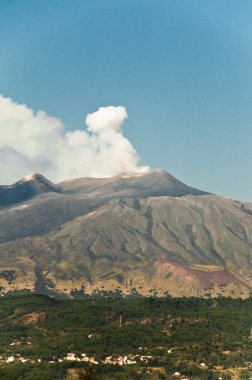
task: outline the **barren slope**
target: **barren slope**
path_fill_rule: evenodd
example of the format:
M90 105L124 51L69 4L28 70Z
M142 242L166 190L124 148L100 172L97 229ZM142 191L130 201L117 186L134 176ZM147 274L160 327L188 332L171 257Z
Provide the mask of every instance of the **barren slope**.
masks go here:
M252 288L252 205L229 200L188 187L161 170L142 175L129 173L106 179L79 179L59 184L62 191L39 194L24 202L0 209L0 282L3 292L11 290L29 288L44 293L51 291L58 291L70 294L73 289L83 289L87 292L108 290L162 295L168 293L176 295L218 295L247 296Z

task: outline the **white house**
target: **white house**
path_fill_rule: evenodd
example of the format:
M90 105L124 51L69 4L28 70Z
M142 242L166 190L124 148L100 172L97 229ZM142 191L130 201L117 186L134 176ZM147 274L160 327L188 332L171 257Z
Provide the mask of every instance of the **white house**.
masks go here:
M6 361L7 363L11 363L15 361L15 357L13 356L9 356Z
M77 359L76 354L74 353L68 353L66 357L63 359L70 361L76 361Z

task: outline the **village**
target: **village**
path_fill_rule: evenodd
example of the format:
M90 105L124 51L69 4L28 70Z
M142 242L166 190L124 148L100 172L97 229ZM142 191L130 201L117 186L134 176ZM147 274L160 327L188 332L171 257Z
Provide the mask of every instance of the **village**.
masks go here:
M123 365L131 365L136 364L140 362L149 363L147 362L153 358L151 355L138 355L140 354L135 355L131 354L122 356L121 354L117 357L111 356L113 355L106 356L104 360L99 360L93 356L89 356L85 353L82 353L80 357L73 353L68 353L65 357L61 358L54 358L51 360L46 361L51 364L58 363L65 361L80 362L84 362L89 363L95 365L101 364L118 365L122 366ZM6 364L4 363L10 364L15 362L24 363L30 362L34 364L43 362L41 358L33 359L23 357L20 353L16 353L8 356L4 355L0 355L0 364ZM9 345L12 346L19 346L22 342L14 342ZM25 342L29 345L31 345L31 342Z
M44 362L51 364L66 362L84 362L93 365L105 364L106 365L117 365L121 366L130 365L134 365L142 363L149 364L147 363L155 357L151 355L132 354L115 356L111 355L106 356L104 359L99 361L95 356L89 356L85 353L83 353L79 356L73 352L68 354L62 358L55 358L47 361L40 358L34 359L27 358L18 353L13 354L8 356L0 355L0 365L6 364L10 365L16 363L20 363L24 364L27 363L38 364ZM180 372L177 371L173 373L174 378L178 378L181 380L189 380L189 378L183 376ZM159 372L163 373L163 367L153 367L152 370L154 372ZM19 346L23 342L12 342L9 346ZM205 363L201 363L200 366L203 369L207 369L207 365ZM173 348L167 350L168 355L172 353ZM31 345L32 343L28 341L26 344ZM139 347L139 351L143 349L142 347ZM217 379L222 380L222 376Z
M70 352L63 358L53 356L52 359L48 360L39 358L29 358L25 357L19 353L12 353L11 355L4 354L0 355L0 365L8 364L17 364L19 363L24 364L28 363L35 364L45 363L52 364L67 362L86 363L92 365L117 365L122 366L133 365L137 365L141 364L152 369L151 371L163 373L164 367L153 367L151 361L154 359L160 359L160 356L137 354L128 354L116 356L114 355L108 355L102 360L94 356L83 353L78 356L75 352ZM13 341L9 346L13 349L12 351L16 350L20 346L25 345L32 346L32 341ZM181 380L188 380L190 378L184 377L180 372L176 371L171 375ZM221 365L219 365L214 368L215 371L220 371L224 373L228 373L228 369ZM199 364L195 363L199 368L208 370L208 365L203 362ZM169 356L177 347L172 347L166 350ZM245 369L241 367L242 368L231 369L235 371L235 377L230 377L236 379L237 370L238 371ZM147 350L147 347L138 347L139 352ZM252 367L252 362L250 362L246 368L247 369ZM91 333L87 338L92 338ZM217 380L222 380L221 375ZM163 348L162 346L157 348Z

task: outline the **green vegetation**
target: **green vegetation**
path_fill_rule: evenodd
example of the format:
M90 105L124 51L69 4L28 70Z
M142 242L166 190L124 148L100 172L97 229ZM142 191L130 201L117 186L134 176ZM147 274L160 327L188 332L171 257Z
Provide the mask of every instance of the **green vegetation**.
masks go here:
M252 340L249 336L252 323L252 298L246 300L226 298L205 299L193 298L147 298L135 296L129 297L88 297L72 300L57 300L44 296L32 294L24 296L3 297L0 301L0 354L3 358L0 362L0 380L16 379L20 380L39 379L61 380L66 379L68 368L79 368L79 378L88 378L84 369L89 367L90 363L80 362L57 362L71 352L82 358L81 354L94 357L100 364L93 366L95 371L92 375L94 379L134 379L138 380L157 379L172 379L175 372L193 379L217 379L221 374L223 379L230 379L229 370L239 370L243 379L251 377ZM102 363L106 356L118 357L120 355L133 355L137 363L123 366ZM19 355L34 362L6 364L6 358L11 355ZM150 358L141 361L141 356ZM36 362L41 358L41 363Z

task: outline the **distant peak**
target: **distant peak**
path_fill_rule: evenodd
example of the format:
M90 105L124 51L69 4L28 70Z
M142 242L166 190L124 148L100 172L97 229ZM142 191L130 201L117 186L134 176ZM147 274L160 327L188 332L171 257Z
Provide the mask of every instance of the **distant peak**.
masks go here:
M25 182L29 181L33 181L37 179L40 175L38 173L34 173L36 174L27 175L22 178L21 181Z
M45 177L42 175L38 173L33 173L35 174L27 175L15 184L13 185L24 185L27 183L28 186L32 186L35 188L39 189L39 188L43 189L43 193L45 189L45 188L49 189L52 191L60 192L61 190L59 186L53 183Z
M60 193L62 190L59 186L54 184L42 175L37 173L31 175L27 175L17 182L12 185L8 186L0 186L0 207L23 202L28 200L40 194L52 192Z
M27 182L31 181L46 182L50 182L47 178L42 175L38 173L34 173L34 174L27 175L22 178L19 182Z

